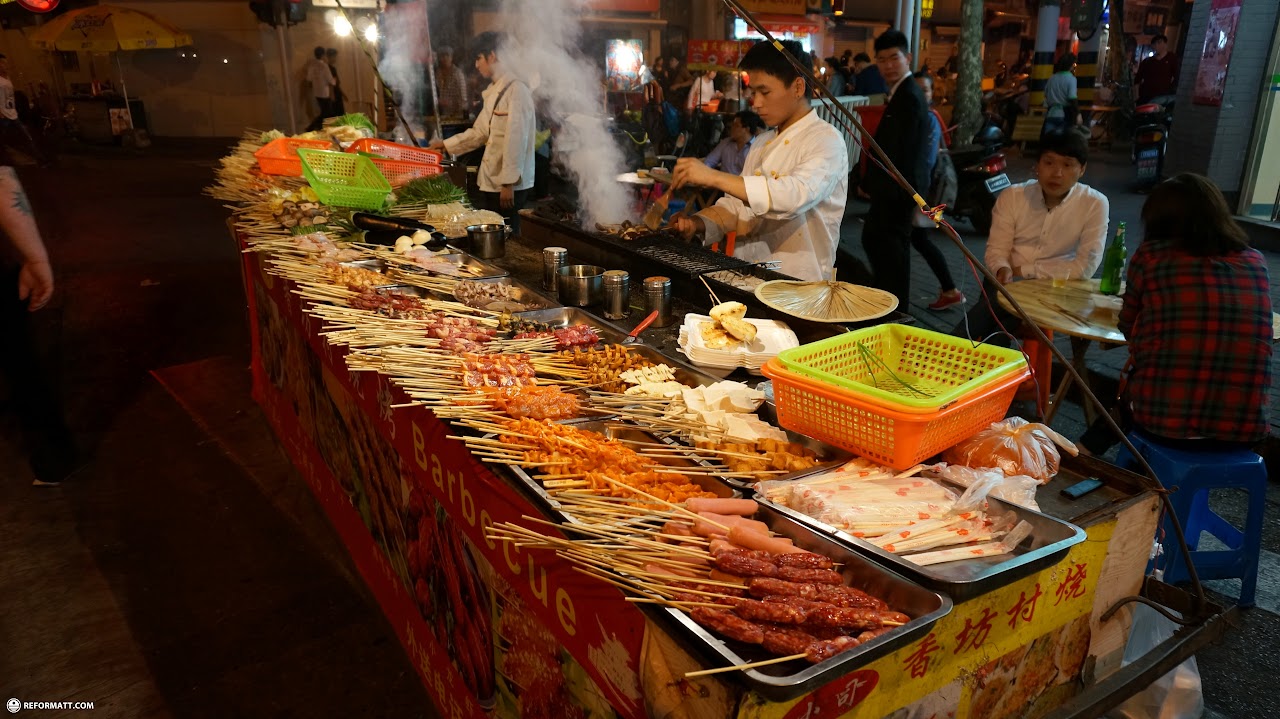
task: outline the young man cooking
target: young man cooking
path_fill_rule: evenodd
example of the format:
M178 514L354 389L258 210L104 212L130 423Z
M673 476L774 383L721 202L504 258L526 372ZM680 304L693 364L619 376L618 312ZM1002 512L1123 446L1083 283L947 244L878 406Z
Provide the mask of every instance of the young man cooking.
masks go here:
M775 46L761 42L748 51L738 67L749 75L752 108L771 130L755 138L740 176L711 169L699 159L680 159L674 173L673 186L695 185L716 189L725 194L715 205L690 218L678 217L673 226L687 239L698 237L708 245L721 241L727 232L737 232L735 256L748 262L781 261L780 272L808 281L826 280L832 271L846 199L849 168L847 150L840 133L811 110L805 80ZM787 51L805 67L811 62L797 41L783 41Z
M1109 201L1103 194L1080 182L1088 161L1088 142L1080 133L1067 131L1048 135L1041 143L1041 152L1036 167L1036 179L1012 186L1000 194L994 209L992 226L983 259L1002 285L1020 279L1064 277L1072 280L1091 278L1101 261L1108 230ZM1011 332L1018 320L999 305L994 287L987 287L988 298L971 310L966 321L953 330L953 334L980 341L999 330L995 317ZM1003 338L1000 344L1008 345L1008 338Z
M432 141L431 149L444 149L454 156L465 154L481 147L485 148L478 178L483 208L497 212L503 216L514 231L519 232L519 210L524 206L535 179L535 140L536 128L535 107L530 87L512 75L500 60L497 52L503 38L496 33L486 32L476 37L472 44L477 72L492 83L482 92L483 106L472 127L466 131L447 139Z

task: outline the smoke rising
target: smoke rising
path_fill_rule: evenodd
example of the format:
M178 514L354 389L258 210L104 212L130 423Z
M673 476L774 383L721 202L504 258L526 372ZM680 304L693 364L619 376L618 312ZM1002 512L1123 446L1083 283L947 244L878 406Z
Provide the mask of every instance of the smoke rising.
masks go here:
M579 17L585 10L586 0L503 0L503 28L508 40L499 55L504 68L529 82L541 111L559 127L556 134L557 154L578 188L582 219L590 226L596 223L612 224L621 222L630 214L627 193L616 177L624 171L623 155L605 126L605 89L596 62L582 56L578 46L583 31Z
M426 7L424 2L390 4L386 8L381 29L381 57L378 63L378 69L390 88L394 89L406 122L415 134L422 132L421 102L425 88L423 69L430 56L428 38ZM397 133L403 132L404 128L397 125Z

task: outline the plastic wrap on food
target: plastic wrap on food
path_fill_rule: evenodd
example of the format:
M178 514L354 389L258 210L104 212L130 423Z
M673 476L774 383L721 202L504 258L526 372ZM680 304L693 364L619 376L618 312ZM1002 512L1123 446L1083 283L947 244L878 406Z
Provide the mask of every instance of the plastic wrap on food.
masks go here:
M1006 476L1003 471L995 468L982 468L978 469L957 465L941 465L935 470L941 478L967 489L985 482L993 484L986 491L989 496L998 498L1038 512L1040 510L1036 499L1036 495L1040 482L1034 478L1026 475Z
M943 458L947 463L976 468L998 468L1008 475L1028 475L1043 484L1051 480L1058 472L1061 458L1059 446L1074 457L1079 452L1074 444L1046 425L1028 422L1020 417L1011 417L996 423L957 444L945 452Z

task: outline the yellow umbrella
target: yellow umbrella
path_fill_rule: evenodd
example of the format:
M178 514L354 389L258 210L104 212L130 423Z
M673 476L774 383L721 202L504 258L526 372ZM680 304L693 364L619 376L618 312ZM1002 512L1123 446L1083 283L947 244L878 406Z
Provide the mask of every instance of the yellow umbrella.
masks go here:
M189 34L145 12L111 5L97 5L67 12L35 30L28 39L37 48L47 50L100 52L183 47L194 44Z
M194 44L189 34L145 12L111 5L98 5L66 12L50 22L37 28L28 38L34 47L45 50L103 52L184 47ZM117 65L121 75L121 87L130 127L134 125L122 68L117 55Z

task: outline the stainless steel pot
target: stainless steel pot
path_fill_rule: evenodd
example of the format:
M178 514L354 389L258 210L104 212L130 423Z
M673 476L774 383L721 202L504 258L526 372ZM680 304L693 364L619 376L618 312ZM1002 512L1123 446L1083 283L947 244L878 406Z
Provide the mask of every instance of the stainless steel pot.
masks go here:
M588 265L567 265L560 268L557 284L558 297L561 303L567 306L585 307L600 304L604 299L603 278L604 269L598 266Z
M511 232L511 228L503 224L483 224L467 226L467 232L471 247L471 255L481 259L492 259L502 257L505 253L505 239Z

